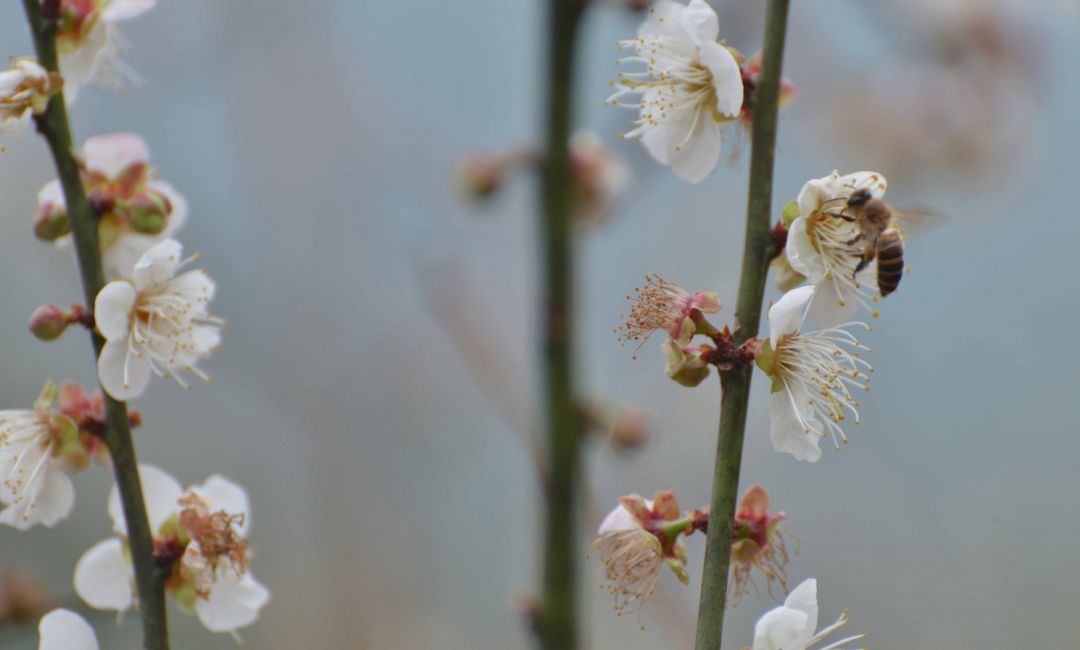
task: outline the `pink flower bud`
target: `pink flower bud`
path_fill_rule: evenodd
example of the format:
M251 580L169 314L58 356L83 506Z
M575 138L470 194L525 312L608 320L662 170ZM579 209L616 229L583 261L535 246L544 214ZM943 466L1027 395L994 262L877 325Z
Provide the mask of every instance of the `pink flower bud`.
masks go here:
M29 320L28 327L37 338L48 341L56 339L63 334L70 322L68 315L56 306L51 304L43 304L33 312Z

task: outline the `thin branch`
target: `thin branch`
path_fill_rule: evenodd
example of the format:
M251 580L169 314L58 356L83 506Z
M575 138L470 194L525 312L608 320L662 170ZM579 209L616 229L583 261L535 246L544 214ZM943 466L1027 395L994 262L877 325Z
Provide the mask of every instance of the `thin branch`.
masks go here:
M575 403L572 374L573 287L571 208L569 191L571 178L568 146L571 118L574 42L583 3L579 0L550 0L549 7L547 139L542 195L543 220L541 226L543 281L541 316L543 320L543 363L546 421L549 449L549 475L545 486L546 506L543 589L538 629L541 646L547 650L574 650L578 643L577 602L577 560L580 553L576 532L576 506L579 475L581 424Z
M124 512L143 624L145 650L169 650L163 581L164 577L156 568L153 555L154 547L139 477L126 406L105 394L106 418L103 438L109 450ZM72 138L63 93L52 96L45 113L37 118L37 127L48 143L64 193L87 307L91 307L105 282L98 236L98 219L88 202L81 180L79 166L73 152ZM39 63L48 70L59 71L56 43L56 15L58 4L55 0L23 0ZM99 334L92 332L91 336L96 359L105 343Z
M736 311L737 328L734 333L734 342L737 346L757 334L769 261L776 252L770 232L771 199L780 83L789 4L789 0L768 0L761 77L755 91L747 218L743 261ZM696 639L696 650L720 650L726 602L733 523L736 505L747 410L753 365L748 365L720 373L722 391L721 412L711 500L712 524L708 527Z

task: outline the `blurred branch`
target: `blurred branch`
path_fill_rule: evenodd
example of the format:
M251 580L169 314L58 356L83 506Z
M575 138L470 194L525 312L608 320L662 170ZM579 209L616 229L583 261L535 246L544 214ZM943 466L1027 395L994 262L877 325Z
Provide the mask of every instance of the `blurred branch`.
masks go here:
M157 571L153 557L154 547L139 477L126 406L105 394L106 420L102 437L109 450L123 507L140 606L146 650L169 650L163 578ZM105 281L98 238L98 220L87 200L80 176L80 169L73 152L72 139L63 92L51 97L45 113L37 118L37 129L48 142L64 194L87 308L91 308ZM23 0L39 63L50 71L59 71L56 43L56 18L58 3L51 0L43 4L38 0ZM96 332L90 332L96 357L100 354L104 341Z
M755 90L747 217L743 260L736 308L734 342L737 346L757 334L769 262L775 252L770 230L772 185L780 85L789 0L769 0L766 19L762 67L759 84ZM745 365L720 373L722 391L721 412L711 500L712 525L708 526L696 639L696 650L719 650L721 645L734 520L747 412L753 366Z
M568 144L571 119L574 42L583 3L579 0L550 0L549 9L546 153L542 187L542 220L541 225L543 282L541 312L543 327L543 375L549 459L549 479L545 487L546 505L543 588L538 631L542 648L549 650L574 650L577 646L577 555L575 512L580 446L580 420L574 399L572 373L573 291L571 201L571 174Z

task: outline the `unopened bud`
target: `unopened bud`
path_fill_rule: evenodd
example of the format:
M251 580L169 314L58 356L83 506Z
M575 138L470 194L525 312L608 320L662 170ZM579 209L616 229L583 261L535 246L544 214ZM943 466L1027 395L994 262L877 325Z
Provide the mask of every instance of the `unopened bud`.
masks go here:
M53 304L43 304L33 312L29 320L28 326L30 330L37 338L47 341L55 340L63 334L70 322L69 315Z
M133 230L145 234L159 234L164 230L168 223L169 214L171 210L171 204L165 196L157 192L149 190L123 204L126 214Z
M505 176L506 165L500 157L482 153L472 153L467 155L460 161L458 171L459 182L466 195L475 198L487 198L499 189Z
M643 409L627 408L617 414L611 430L611 441L616 450L628 451L640 448L647 442L650 436L651 426L648 414Z
M706 345L683 348L674 340L669 338L662 346L662 351L667 361L667 375L682 386L693 387L698 385L707 378L710 372L710 366L703 360L702 355L707 353L713 349Z
M63 206L51 203L44 203L38 209L35 215L33 228L35 236L44 241L54 241L69 234L71 230L70 223L66 210Z

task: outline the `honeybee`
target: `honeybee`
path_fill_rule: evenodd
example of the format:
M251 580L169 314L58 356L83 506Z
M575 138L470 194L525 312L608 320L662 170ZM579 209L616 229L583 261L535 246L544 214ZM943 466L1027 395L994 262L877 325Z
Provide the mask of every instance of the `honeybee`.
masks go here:
M853 274L853 278L876 258L878 262L877 271L877 283L882 298L896 290L902 278L904 266L904 235L896 224L900 213L882 200L874 198L869 189L861 188L853 191L846 201L841 211L828 214L856 224L860 233L844 244L853 245L861 241L865 247Z

